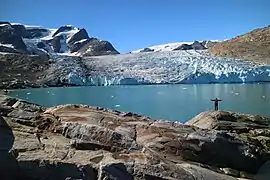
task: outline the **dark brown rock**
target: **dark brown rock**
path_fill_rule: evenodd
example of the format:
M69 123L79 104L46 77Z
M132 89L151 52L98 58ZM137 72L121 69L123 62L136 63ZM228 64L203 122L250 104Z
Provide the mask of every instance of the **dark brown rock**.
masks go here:
M173 51L180 50L190 50L194 48L190 45L186 44L183 44L178 47L172 50L175 50Z
M2 26L0 26L0 43L5 44L9 44L13 46L16 51L23 53L29 53L22 39L22 37L21 35L16 33L16 31L12 26L7 24L8 25Z
M11 127L6 123L5 119L1 116L0 117L0 165L1 179L6 180L11 180L15 179L18 174L18 168L16 160L16 156L15 158L10 152L14 142L14 136Z
M47 29L38 27L34 28L35 27L31 28L27 28L26 30L26 34L22 37L26 38L31 39L37 38L41 38L49 34L51 32Z
M207 48L203 45L203 44L198 41L194 41L192 45L191 43L192 48L196 50L203 50Z
M144 48L144 49L139 52L154 52L154 49L146 48Z
M61 40L65 38L62 36L55 36L52 41L53 48L54 52L58 52L59 54L61 47Z
M23 37L27 36L27 32L25 27L24 26L24 25L19 24L10 25L13 27L11 28L14 28L16 34L22 37Z
M90 165L77 165L69 163L53 162L53 163L49 161L43 160L35 160L31 161L21 161L19 162L20 174L20 178L33 179L43 179L47 180L60 179L71 179L69 180L75 179L90 180L88 179L95 180L97 179L97 171Z
M83 56L95 56L106 55L119 54L119 52L114 48L110 42L101 40L95 38L91 38L89 42L79 50L78 51L80 54L81 52Z
M90 40L91 42L91 39L88 39L82 42L77 42L73 44L70 45L70 51L71 53L76 52L82 48L89 43Z
M87 32L84 28L82 29L81 29L76 33L69 39L68 44L71 45L78 41L85 39L89 39L89 37Z
M53 35L53 37L62 32L69 31L73 29L73 27L71 26L61 26L61 27L57 29L57 30Z
M131 179L143 180L148 179L192 180L196 179L209 180L236 180L235 176L240 176L244 173L249 174L253 177L258 171L263 172L261 168L266 161L267 153L263 146L258 146L253 141L241 138L243 134L232 133L226 130L208 129L201 129L197 127L178 123L163 121L155 121L148 118L131 113L127 116L123 116L124 113L118 113L102 108L94 108L82 105L63 105L50 108L46 110L22 101L10 102L12 112L5 117L8 126L12 128L15 139L11 150L17 159L20 171L20 177L27 179L63 179L67 178L74 179ZM242 119L227 112L220 113L216 112L214 124L219 121L234 122L246 122ZM266 121L261 117L252 122L252 117L248 115L251 124L259 121L260 125L266 126ZM260 135L267 135L267 131L262 132L259 130L255 131L257 126L253 126L253 134ZM23 115L28 113L32 114L32 118ZM0 104L6 104L3 99ZM199 125L198 121L192 123Z

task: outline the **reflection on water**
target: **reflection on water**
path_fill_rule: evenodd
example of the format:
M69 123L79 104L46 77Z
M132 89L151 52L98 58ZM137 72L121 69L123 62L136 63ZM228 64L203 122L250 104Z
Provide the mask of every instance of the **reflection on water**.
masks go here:
M258 114L268 116L270 117L270 84L213 84L191 85L182 85L151 85L131 86L91 87L72 87L37 89L29 89L13 91L10 95L18 97L47 107L62 104L85 104L94 106L98 106L125 111L130 111L142 114L158 119L164 119L183 122L188 120L202 111L210 110L214 107L210 99L213 98L219 98L223 100L220 104L220 109L246 113Z

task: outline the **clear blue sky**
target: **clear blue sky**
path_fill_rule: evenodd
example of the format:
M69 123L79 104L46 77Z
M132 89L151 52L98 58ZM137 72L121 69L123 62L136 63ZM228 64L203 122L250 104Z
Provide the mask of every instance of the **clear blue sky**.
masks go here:
M85 28L91 36L97 37L111 42L119 52L126 52L149 46L154 45L172 42L201 40L208 39L224 39L233 37L249 31L255 28L266 26L270 24L270 0L75 0L1 0L0 5L0 20L23 23L30 25L38 25L51 28L57 28L62 25L71 24L81 28Z

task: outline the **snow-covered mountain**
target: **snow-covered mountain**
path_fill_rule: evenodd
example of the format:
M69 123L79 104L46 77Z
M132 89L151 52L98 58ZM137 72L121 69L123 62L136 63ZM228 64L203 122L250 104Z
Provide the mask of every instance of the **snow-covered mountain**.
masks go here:
M168 51L185 50L192 50L190 49L198 50L202 50L207 49L213 45L218 42L222 42L219 40L206 40L208 41L203 41L185 42L177 42L164 44L152 46L136 50L131 52L131 53L148 52L161 52Z
M81 29L70 25L62 26L57 29L52 29L35 26L29 26L16 23L0 22L0 52L22 53L29 54L47 54L70 55L87 56L100 55L119 54L119 52L114 48L110 42L101 40L96 38L90 37L85 29Z
M8 56L2 53L1 61L4 62L4 71L0 72L0 88L2 83L2 87L11 87L29 86L29 84L54 86L73 85L99 85L103 86L116 85L160 84L191 83L239 83L270 82L270 66L242 59L221 58L210 56L206 50L219 41L201 41L172 43L154 46L138 50L131 53L119 55L113 54L119 54L109 42L100 40L89 36L85 29L80 29L70 25L63 26L57 29L52 29L2 22L0 25L0 52L11 52ZM23 68L17 64L23 64L28 67L31 76L21 76L21 73L27 74ZM45 54L50 56L38 56L37 60L32 56L25 56L17 53L32 54ZM10 84L11 80L14 84Z

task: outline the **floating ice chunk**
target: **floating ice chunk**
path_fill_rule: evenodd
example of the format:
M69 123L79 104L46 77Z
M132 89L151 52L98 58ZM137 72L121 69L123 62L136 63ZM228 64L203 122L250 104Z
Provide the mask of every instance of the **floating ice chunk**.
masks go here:
M28 92L25 94L29 95L32 93Z
M118 104L116 105L114 106L116 107L120 107L120 105Z

